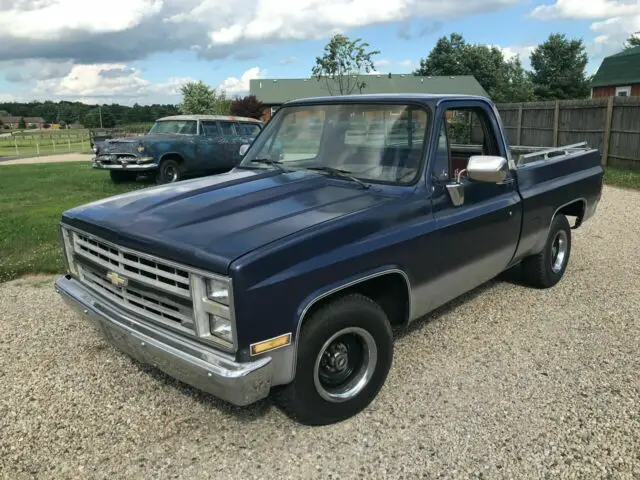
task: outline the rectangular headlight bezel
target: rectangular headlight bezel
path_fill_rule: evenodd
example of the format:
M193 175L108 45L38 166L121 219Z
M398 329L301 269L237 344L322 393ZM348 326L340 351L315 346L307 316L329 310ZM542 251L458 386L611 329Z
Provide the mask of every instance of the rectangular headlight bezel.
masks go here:
M197 335L202 340L212 344L230 353L237 351L237 334L233 298L233 287L231 278L213 274L199 275L192 274L191 279L191 287L193 302L195 327ZM208 286L209 281L217 282L228 286L228 306L209 297ZM231 335L220 335L215 332L211 320L214 316L224 320L228 320L231 328Z
M73 238L73 233L67 228L60 224L59 227L59 232L61 240L63 251L64 256L68 273L75 277L79 276L78 275L78 269L75 263L74 255Z

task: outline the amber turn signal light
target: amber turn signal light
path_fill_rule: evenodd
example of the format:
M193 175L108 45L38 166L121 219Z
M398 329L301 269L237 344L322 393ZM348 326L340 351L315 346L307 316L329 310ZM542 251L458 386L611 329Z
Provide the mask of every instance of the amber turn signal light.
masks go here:
M291 344L291 333L289 333L267 340L256 343L250 345L251 355L256 355L282 347Z

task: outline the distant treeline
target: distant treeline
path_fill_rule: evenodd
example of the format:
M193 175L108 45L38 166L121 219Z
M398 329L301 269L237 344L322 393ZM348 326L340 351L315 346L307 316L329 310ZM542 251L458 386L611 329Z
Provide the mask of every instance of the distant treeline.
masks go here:
M13 102L9 103L0 103L0 119L4 116L29 117L42 117L46 123L73 124L79 123L90 128L100 127L100 113L102 117L102 124L105 128L136 123L146 123L153 122L158 118L165 116L179 114L178 106L167 104L141 105L125 106L117 104L105 105L90 105L79 102L62 101L58 102L45 101L24 103Z

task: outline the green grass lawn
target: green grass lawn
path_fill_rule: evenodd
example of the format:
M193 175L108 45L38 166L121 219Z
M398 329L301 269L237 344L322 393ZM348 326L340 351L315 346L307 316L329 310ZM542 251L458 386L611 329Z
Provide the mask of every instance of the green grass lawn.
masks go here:
M608 185L636 189L640 190L640 170L620 169L608 167L605 173L605 183Z
M60 246L57 228L61 213L70 208L92 201L134 189L151 186L144 183L113 185L107 172L92 170L87 163L70 163L68 164L44 164L0 166L0 283L26 274L37 273L55 273L64 271L62 251Z

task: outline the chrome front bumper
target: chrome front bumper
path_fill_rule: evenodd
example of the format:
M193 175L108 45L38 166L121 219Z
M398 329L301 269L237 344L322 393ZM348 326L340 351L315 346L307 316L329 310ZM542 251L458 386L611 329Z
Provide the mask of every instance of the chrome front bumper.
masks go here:
M265 357L253 362L237 363L230 356L203 346L186 338L147 324L143 324L127 313L110 305L76 280L68 276L62 276L55 283L56 290L69 305L91 321L102 333L107 340L120 350L141 362L158 368L176 379L215 396L235 405L244 406L266 397L270 391L273 374L273 363L270 357Z
M127 163L111 163L103 164L100 159L100 156L96 156L92 158L92 167L98 169L118 170L133 171L145 171L158 168L158 165L152 162L153 158L151 157L145 157L138 159L146 162L139 164L135 161L127 161Z

